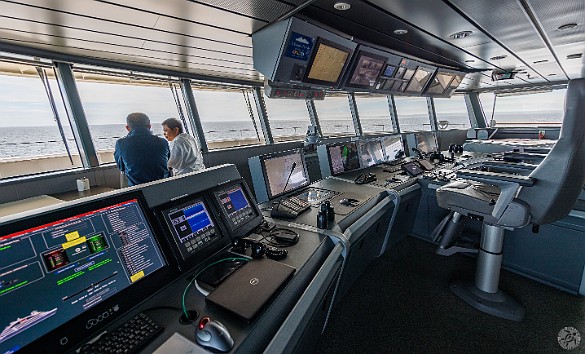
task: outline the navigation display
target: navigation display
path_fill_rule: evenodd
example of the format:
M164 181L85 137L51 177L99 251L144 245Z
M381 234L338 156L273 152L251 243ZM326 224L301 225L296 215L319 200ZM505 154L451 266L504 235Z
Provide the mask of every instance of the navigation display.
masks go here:
M335 43L319 38L314 49L314 53L310 61L305 79L303 80L306 82L330 86L336 86L341 78L341 75L352 52L352 50Z
M365 52L360 52L359 57L354 68L350 79L347 86L364 87L366 88L374 86L381 71L385 63L385 58L381 57Z
M362 167L367 167L375 165L384 162L384 158L383 153L381 142L378 140L371 140L369 141L360 141L358 146L360 154L360 158Z
M421 93L425 87L434 71L434 69L430 69L419 66L413 76L405 90L406 92Z
M415 135L415 139L417 144L417 148L424 153L429 153L438 150L438 146L435 134L434 132L416 132Z
M386 162L391 162L399 159L404 157L404 149L402 139L402 137L398 135L399 136L392 136L387 138L382 141L383 148Z
M331 167L332 174L335 175L361 168L360 167L359 158L357 147L357 145L354 141L349 143L328 145L327 150L329 159L329 163Z
M269 200L290 191L302 188L310 183L304 164L304 160L300 150L296 150L272 155L261 156L261 163L265 179Z
M0 352L5 353L22 347L57 329L65 331L69 341L80 340L106 323L105 319L88 327L88 319L83 320L83 326L65 325L83 315L96 316L105 311L115 319L114 311L99 308L102 303L122 292L135 287L142 289L143 281L165 266L166 262L156 241L155 236L136 193L97 201L84 205L38 216L34 219L0 227L0 300L3 305L0 320ZM53 335L47 340L43 339L42 344L45 349L56 345L62 335ZM147 295L135 294L130 297L136 303L142 301ZM26 229L14 230L25 224ZM117 304L116 312L122 306Z
M392 78L394 74L396 71L396 67L392 65L387 65L384 71L381 75L382 77L387 78Z
M210 211L203 199L199 197L190 197L185 201L162 210L162 214L172 234L174 244L183 260L187 260L202 250L221 237L210 215Z

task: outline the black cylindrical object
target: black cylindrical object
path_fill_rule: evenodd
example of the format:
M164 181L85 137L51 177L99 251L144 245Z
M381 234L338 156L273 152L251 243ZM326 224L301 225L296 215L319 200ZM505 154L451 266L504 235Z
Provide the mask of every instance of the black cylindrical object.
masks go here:
M322 229L326 229L327 227L328 221L326 212L320 210L317 215L317 227Z

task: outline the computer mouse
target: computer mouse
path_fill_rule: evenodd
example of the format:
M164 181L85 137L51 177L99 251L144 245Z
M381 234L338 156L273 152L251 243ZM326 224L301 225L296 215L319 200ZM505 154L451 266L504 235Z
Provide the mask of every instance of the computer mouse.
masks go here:
M234 341L225 326L218 321L214 321L207 317L203 317L199 323L195 335L197 343L203 346L215 349L222 352L226 352L232 349L234 345Z

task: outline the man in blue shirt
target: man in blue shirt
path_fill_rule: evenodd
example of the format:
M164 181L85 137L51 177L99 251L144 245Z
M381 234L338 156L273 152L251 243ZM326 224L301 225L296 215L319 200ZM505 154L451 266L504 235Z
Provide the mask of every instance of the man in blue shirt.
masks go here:
M127 136L120 139L116 142L114 155L117 166L128 177L128 185L131 186L156 180L168 177L169 173L167 166L169 155L169 147L166 140L153 134L150 130L151 126L149 118L145 113L130 113L126 119L126 128L129 132Z

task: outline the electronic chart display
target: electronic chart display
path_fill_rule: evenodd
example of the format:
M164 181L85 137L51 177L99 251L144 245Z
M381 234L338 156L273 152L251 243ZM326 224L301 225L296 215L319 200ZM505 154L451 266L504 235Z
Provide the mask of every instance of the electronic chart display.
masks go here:
M368 141L360 141L358 147L362 167L367 167L375 165L384 162L384 156L382 148L381 140L370 140Z
M337 175L346 172L361 168L360 167L359 156L357 148L357 145L354 141L349 143L328 145L327 149L329 160L330 167L333 175Z
M404 148L401 135L392 136L385 138L382 142L385 158L385 162L392 162L401 158L404 157Z
M2 306L0 321L0 353L11 352L27 345L56 329L65 331L40 342L45 350L54 346L68 347L56 342L66 334L70 341L81 340L107 322L99 323L90 321L82 316L94 316L105 313L112 318L124 307L120 303L107 309L99 309L100 305L122 292L139 285L167 264L155 239L154 233L139 201L135 195L113 198L37 216L33 219L0 227L0 299ZM147 296L139 294L129 296L136 303L141 301ZM82 325L71 325L78 318L82 319ZM120 295L121 301L127 297Z
M228 225L227 225L232 233L254 219L259 215L251 202L251 199L248 195L247 191L242 182L223 187L213 192L213 194Z
M272 155L266 155L261 157L261 163L266 184L269 200L291 191L296 190L308 185L310 182L305 169L303 156L300 150L296 150Z

